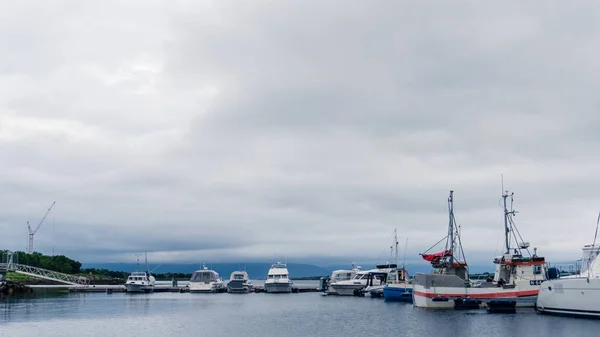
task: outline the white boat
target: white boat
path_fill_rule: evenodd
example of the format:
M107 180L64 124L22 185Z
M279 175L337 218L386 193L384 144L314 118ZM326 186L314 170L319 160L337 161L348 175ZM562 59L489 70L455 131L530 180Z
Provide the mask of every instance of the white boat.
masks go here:
M125 285L126 291L129 293L149 293L154 291L155 285L155 278L150 273L149 269L148 271L147 255L146 253L146 272L139 271L139 254L138 257L137 266L137 270L128 276Z
M559 276L558 272L550 273L552 279L542 283L540 292L537 299L536 308L540 313L584 317L600 317L600 259L598 258L600 251L600 246L597 245L594 237L594 244L584 246L581 272L576 275L563 277ZM596 231L597 234L600 215L599 213Z
M249 279L248 275L246 271L233 271L230 276L230 280L227 284L227 291L230 293L247 293L251 291L252 285Z
M293 289L293 283L289 277L288 269L286 264L278 261L272 265L268 272L267 278L264 284L265 292L270 293L291 293Z
M393 280L397 277L397 240L396 229L394 232L394 240L396 248L396 263L389 263L377 265L375 269L367 270L361 270L356 272L353 278L349 280L341 280L331 284L332 291L341 296L363 296L367 294L371 295L373 297L383 297L383 287L389 282ZM390 254L393 254L394 245L392 245Z
M377 265L377 269L369 271L369 277L368 275L367 285L357 294L360 296L368 295L374 298L379 298L383 297L383 289L388 283L395 282L398 274L397 264L387 264L383 265Z
M349 280L340 281L331 284L331 288L337 295L342 296L350 296L359 295L360 290L367 286L367 283L369 279L369 270L361 270L356 272L353 278Z
M368 291L384 285L386 284L388 275L396 269L396 264L383 264L381 265L377 265L375 269L357 271L354 277L350 280L340 281L331 284L332 289L340 296L361 296L366 293L363 291Z
M332 284L336 284L338 282L346 281L350 280L359 272L361 267L356 265L355 263L352 263L352 269L348 270L346 269L334 270L329 278L325 287L325 293L329 295L339 295L332 286Z
M468 266L465 260L460 239L460 231L455 222L453 208L453 191L450 191L450 196L448 200L449 214L449 223L445 249L441 252L433 254L421 254L423 258L431 263L436 270L431 274L423 273L417 273L413 281L413 299L415 307L432 308L452 308L459 304L468 302L472 305L480 305L485 307L489 300L514 301L516 306L523 307L534 307L541 284L546 278L546 271L545 258L538 256L536 247L533 254L528 253L529 242L523 242L511 217L515 212L512 208L512 200L513 194L503 193L504 205L505 251L503 255L494 260L496 268L493 280L476 284L469 280ZM507 200L510 196L511 212L507 208Z
M215 293L223 291L225 289L224 286L223 281L217 272L209 269L204 265L203 269L194 271L187 286L189 287L190 293Z

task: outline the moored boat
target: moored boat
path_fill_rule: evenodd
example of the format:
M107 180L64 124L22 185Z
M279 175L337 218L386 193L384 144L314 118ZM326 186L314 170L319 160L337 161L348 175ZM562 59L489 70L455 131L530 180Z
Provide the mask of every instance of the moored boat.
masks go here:
M327 280L323 290L326 294L331 295L338 295L337 291L331 286L339 282L351 280L360 270L362 268L354 263L352 263L352 269L348 270L346 269L334 270L331 275Z
M230 280L227 284L227 289L229 293L247 293L251 291L252 285L249 280L248 275L246 271L233 271L230 276Z
M139 271L139 255L138 253L137 267L137 271L131 273L128 277L125 284L126 291L129 293L150 293L154 291L155 285L155 278L151 274L148 268L147 257L147 252L146 255L146 271Z
M460 239L460 231L455 222L452 190L448 200L449 217L448 234L446 238L446 247L442 252L431 254L421 254L437 271L431 274L421 273L416 274L413 283L413 300L415 306L427 308L454 308L456 299L465 299L479 300L484 307L486 301L495 300L515 301L517 306L524 307L534 307L540 289L540 285L546 278L546 271L545 258L537 255L536 247L532 255L529 251L529 243L523 241L512 219L515 212L512 208L513 196L507 192L503 194L504 206L505 250L504 254L494 260L496 268L493 280L475 284L470 281L468 269ZM511 211L507 207L507 200L510 196Z
M272 265L268 272L267 279L264 284L265 292L270 293L291 293L293 289L293 283L289 277L289 274L286 263L282 263L278 261Z
M412 302L412 283L411 283L403 262L402 268L396 268L388 280L387 284L383 286L381 294L385 301L395 302L393 301L402 302ZM395 229L394 236L394 241L396 256L396 264L398 259L398 243L397 232ZM407 238L405 246L404 262L406 258L406 251L408 240Z
M596 244L596 237L600 220L600 215L599 213L596 228L596 233L593 244L584 246L581 272L576 275L561 277L558 272L550 273L551 279L542 283L540 292L537 299L536 307L539 313L594 318L600 318L600 261L599 256L600 250L600 246Z
M225 289L221 278L217 272L209 269L204 265L203 269L194 271L192 275L188 284L189 289L190 293L214 293L221 292Z

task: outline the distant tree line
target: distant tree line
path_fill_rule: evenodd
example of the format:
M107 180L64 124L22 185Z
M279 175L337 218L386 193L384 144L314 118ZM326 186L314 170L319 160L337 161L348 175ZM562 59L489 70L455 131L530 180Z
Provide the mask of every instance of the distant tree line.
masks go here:
M13 262L17 263L50 270L68 274L77 274L81 272L81 263L62 255L47 256L37 252L32 253L28 253L20 251L13 252ZM6 251L3 249L0 253L0 260L6 263Z

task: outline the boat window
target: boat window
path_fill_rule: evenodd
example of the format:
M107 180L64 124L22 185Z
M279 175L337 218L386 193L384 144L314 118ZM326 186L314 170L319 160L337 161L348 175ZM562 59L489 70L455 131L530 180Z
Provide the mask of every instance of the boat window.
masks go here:
M234 278L238 280L243 280L244 278L245 277L241 274L236 274Z
M212 274L210 273L202 272L196 273L197 272L193 273L191 278L190 281L195 282L209 282L214 280L214 278Z
M541 265L534 265L533 272L535 274L541 274Z
M270 279L273 279L275 277L272 275L268 275L269 280Z
M335 279L338 280L347 280L351 279L352 274L350 273L340 273L336 275Z

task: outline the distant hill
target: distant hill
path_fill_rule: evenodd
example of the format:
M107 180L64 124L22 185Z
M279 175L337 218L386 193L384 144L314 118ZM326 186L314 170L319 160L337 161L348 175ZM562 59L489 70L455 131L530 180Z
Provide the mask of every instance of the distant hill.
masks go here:
M224 278L228 278L233 271L243 269L247 271L251 279L264 279L272 263L253 262L255 263L221 263L207 264L207 267L216 271ZM288 263L288 268L291 278L323 276L329 276L333 270L344 269L351 269L351 264L330 264L319 266L312 264L292 263ZM150 264L150 268L155 273L189 273L202 268L202 264L184 264L169 263L165 264ZM82 268L86 268L107 269L113 271L131 272L136 270L136 263L84 263ZM405 267L411 276L418 272L429 273L432 271L431 266L427 264L409 264ZM493 272L494 266L483 266L473 265L469 267L471 273ZM359 264L362 270L366 270L375 268L375 264Z
M247 271L251 279L265 279L271 264L272 263L215 263L205 265L210 269L217 271L223 278L228 278L233 271L242 269ZM288 263L288 268L291 278L301 277L322 276L330 275L331 271L329 269L309 264ZM155 273L191 273L196 270L201 269L203 265L195 264L165 264L159 265L150 263L149 268ZM136 263L86 263L81 268L107 269L113 271L118 271L131 272L136 270Z

